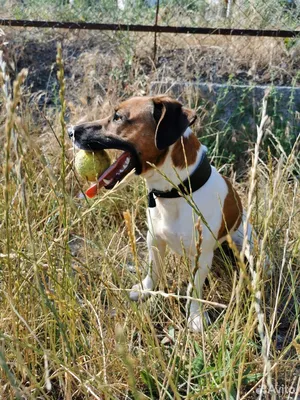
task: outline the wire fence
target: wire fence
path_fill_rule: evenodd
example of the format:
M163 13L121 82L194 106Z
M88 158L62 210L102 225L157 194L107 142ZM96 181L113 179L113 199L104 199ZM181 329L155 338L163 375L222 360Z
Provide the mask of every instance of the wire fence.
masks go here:
M156 24L170 26L210 27L215 28L225 27L261 29L284 29L293 30L299 26L300 8L300 0L167 0L51 0L1 0L2 12L2 18L64 21L127 24L136 24L151 25Z
M63 43L67 92L70 110L77 104L85 106L101 105L104 110L109 97L109 102L135 94L170 92L202 111L209 134L214 130L226 129L232 132L254 131L259 115L259 104L267 86L271 87L272 97L270 104L274 127L284 137L294 137L299 133L300 88L300 0L101 0L0 0L2 32L0 39L1 49L12 77L23 67L29 68L28 84L37 103L41 105L56 105L58 87L56 77L56 41Z

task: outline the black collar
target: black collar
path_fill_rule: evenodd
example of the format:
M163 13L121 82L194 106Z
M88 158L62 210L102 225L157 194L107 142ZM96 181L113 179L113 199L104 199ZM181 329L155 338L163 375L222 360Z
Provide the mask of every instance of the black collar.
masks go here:
M209 178L211 174L211 166L205 152L197 167L190 177L183 181L182 184L178 185L178 188L174 188L169 191L160 191L153 188L148 194L148 207L152 208L156 207L156 204L154 196L161 198L175 198L182 197L182 193L187 195L198 190L200 188L206 183Z

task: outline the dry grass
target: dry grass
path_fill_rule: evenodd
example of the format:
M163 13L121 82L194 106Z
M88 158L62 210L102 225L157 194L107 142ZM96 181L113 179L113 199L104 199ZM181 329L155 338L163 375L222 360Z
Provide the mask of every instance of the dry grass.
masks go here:
M227 305L226 309L207 306L214 322L201 335L189 332L186 327L183 290L189 274L187 261L168 254L166 268L159 291L146 303L137 305L128 300L128 290L147 266L145 238L145 189L141 179L121 189L101 193L94 202L77 197L85 183L79 181L73 171L73 150L65 136L63 91L55 108L44 108L36 120L36 108L27 91L20 92L21 79L15 89L15 102L20 96L20 103L13 104L6 93L1 93L2 112L1 119L7 137L2 136L0 144L5 151L0 154L2 168L0 214L1 299L0 314L0 399L55 399L254 399L260 397L256 392L265 382L270 393L272 384L279 398L296 398L300 385L299 377L300 219L299 183L297 177L300 173L297 145L288 155L271 131L267 133L274 140L275 153L263 161L258 144L252 165L237 185L245 206L251 205L251 219L263 242L250 267L235 261L228 250L218 251L206 290L206 298L210 301ZM114 76L109 83L109 90L87 107L87 102L68 103L72 121L76 121L86 112L86 118L99 117L99 104L103 105L101 112L105 113L115 101L122 89ZM92 73L99 65L86 63L86 80L77 89L85 99L97 79ZM123 90L124 95L148 89L143 79L138 80L138 72L130 70L128 81L131 86ZM263 273L262 261L269 254L273 268L271 276ZM66 84L66 99L71 88ZM264 135L267 128L263 126L260 133Z

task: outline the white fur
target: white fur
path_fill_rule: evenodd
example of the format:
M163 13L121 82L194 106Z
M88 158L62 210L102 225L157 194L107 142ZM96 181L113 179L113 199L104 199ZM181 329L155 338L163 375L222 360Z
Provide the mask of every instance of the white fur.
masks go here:
M188 138L193 132L192 131L190 127L188 127L184 133L183 136L184 137Z
M145 279L139 284L134 286L130 296L132 300L137 300L148 296L147 290L152 291L156 286L162 274L163 260L165 254L166 244L174 252L181 255L185 254L190 258L192 269L194 269L196 252L195 223L199 217L184 198L169 199L165 198L156 198L156 207L148 209L148 225L149 229L147 240L149 255L149 270ZM208 225L202 222L202 235L201 254L197 271L194 278L194 283L189 285L188 294L192 294L194 298L201 298L203 284L211 267L214 250L218 244L217 239L223 216L223 205L228 191L228 187L225 181L213 166L212 173L206 184L192 194L192 198ZM154 169L145 174L146 184L149 190L154 189L166 191L174 187L162 176L162 172L170 180L177 185L195 170L206 148L201 144L195 163L184 170L174 170L171 159L172 147L159 171ZM200 309L199 302L195 300L190 303L188 324L193 331L200 331L203 326ZM243 229L242 224L232 236L240 249L243 239ZM251 229L249 225L248 234L251 237Z

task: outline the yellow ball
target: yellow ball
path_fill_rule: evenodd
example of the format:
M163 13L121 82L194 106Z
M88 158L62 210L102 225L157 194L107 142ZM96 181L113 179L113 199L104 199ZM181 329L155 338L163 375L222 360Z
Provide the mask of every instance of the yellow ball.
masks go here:
M103 150L95 152L91 152L82 150L79 150L75 157L75 168L78 174L83 178L89 181L97 181L98 177L110 166L110 159L107 153Z

